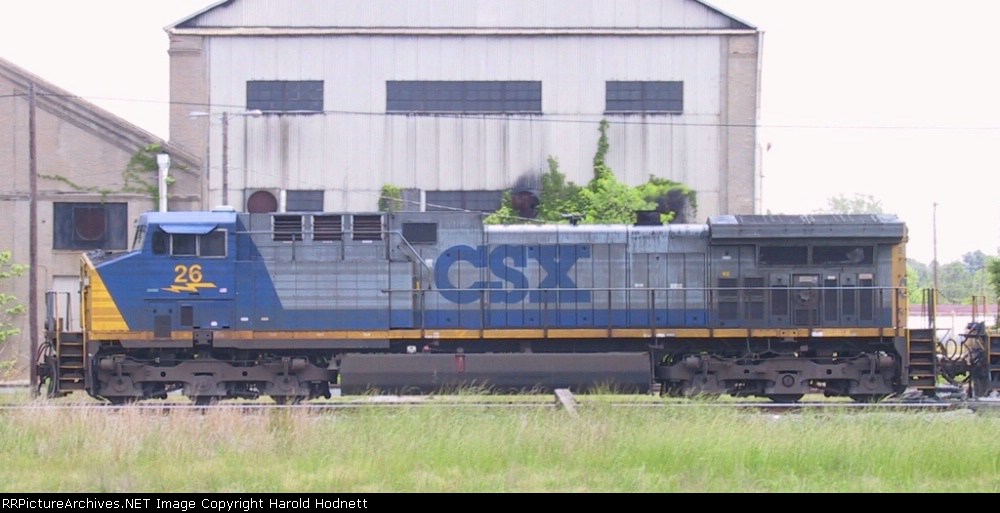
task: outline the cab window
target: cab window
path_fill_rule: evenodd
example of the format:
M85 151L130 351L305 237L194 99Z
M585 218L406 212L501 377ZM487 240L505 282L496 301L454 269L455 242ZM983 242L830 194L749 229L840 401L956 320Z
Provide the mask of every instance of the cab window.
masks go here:
M198 236L189 234L172 234L172 249L171 254L174 256L197 256L197 240Z
M199 255L203 257L226 257L226 232L222 230L217 230L205 235L199 236Z

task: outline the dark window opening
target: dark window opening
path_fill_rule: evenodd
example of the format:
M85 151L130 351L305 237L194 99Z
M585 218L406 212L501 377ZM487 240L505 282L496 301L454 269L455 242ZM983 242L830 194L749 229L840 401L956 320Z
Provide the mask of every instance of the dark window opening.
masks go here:
M167 233L159 229L158 229L153 233L152 248L153 254L160 255L164 255L168 253L169 249L169 242L170 238Z
M324 211L324 191L290 191L286 192L286 212L320 212Z
M193 326L194 323L193 306L180 306L180 325L187 327Z
M74 209L74 227L77 240L84 241L103 241L106 235L107 229L107 221L104 208L98 206L90 207L85 207L81 206Z
M137 227L134 239L133 238L132 250L136 251L141 249L145 239L147 227L145 225L141 225Z
M353 240L360 241L375 241L382 240L382 215L355 215L353 218Z
M839 303L839 296L838 281L836 277L826 277L823 283L824 288L823 292L824 296L823 305L825 321L837 321L839 317L838 305Z
M857 316L857 289L847 283L842 291L842 312L844 316Z
M247 200L247 212L252 213L272 213L277 211L278 207L278 202L274 195L268 191L254 191Z
M338 215L329 215L325 216L313 216L313 240L322 242L339 241L343 240L343 227L342 216Z
M168 237L171 242L170 247L170 255L175 256L225 257L227 253L226 240L227 232L223 230L216 230L205 235L183 234L173 234L169 235L159 229L154 237L153 248L154 254L165 254Z
M258 110L266 112L322 112L324 108L324 81L247 81L247 110Z
M718 283L719 289L718 294L719 316L720 320L736 320L738 317L738 298L737 279L733 278L719 278Z
M789 309L789 292L786 286L776 285L771 289L771 316L787 316Z
M110 250L123 250L128 248L128 212L126 203L53 203L53 249L62 250L89 250L93 249Z
M402 230L403 237L411 244L433 244L437 243L437 223L404 223Z
M494 212L502 206L503 191L425 191L427 211L448 211L455 210L485 212Z
M764 284L764 279L760 277L745 277L744 284L747 301L747 307L746 318L749 320L764 320L764 314L765 295Z
M283 241L281 242L299 241L303 240L303 220L302 216L273 216L273 241Z
M870 321L874 319L874 313L875 303L874 298L875 292L873 279L862 277L859 280L860 288L858 292L859 298L859 317L861 320Z
M164 315L154 315L154 325L153 330L155 338L162 339L170 338L172 333L172 320L171 315Z
M678 114L683 112L683 82L677 81L608 81L606 85L606 113L661 113Z
M390 113L538 113L542 113L541 96L541 81L387 81L386 86L387 98L386 111Z
M813 246L813 263L819 265L870 265L874 263L873 247L867 246Z
M175 256L197 256L197 236L190 234L172 234L172 249L171 254Z
M808 262L808 248L804 246L761 246L759 252L759 263L762 265L806 265Z
M226 257L226 231L222 230L216 230L206 235L199 236L199 254L203 257Z

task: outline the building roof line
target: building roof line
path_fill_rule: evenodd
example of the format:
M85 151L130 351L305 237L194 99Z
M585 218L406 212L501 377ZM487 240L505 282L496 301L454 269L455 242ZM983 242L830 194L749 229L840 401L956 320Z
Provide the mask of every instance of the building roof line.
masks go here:
M552 28L521 28L443 27L341 27L331 28L309 27L198 27L196 28L171 28L168 32L177 35L220 36L322 36L378 35L395 36L399 35L422 36L622 36L694 36L750 35L757 34L756 29L725 29L649 28L586 28L582 27Z
M170 144L161 138L114 114L26 70L6 59L0 58L0 76L10 81L15 89L21 89L27 94L31 84L35 85L37 106L45 111L57 116L127 152L134 152L150 144L159 144L165 152L171 155L180 166L197 167L198 159L188 151Z
M183 32L189 29L193 29L201 18L209 12L233 3L238 0L220 0L194 13L171 24L164 28L165 31L172 34L204 34L200 32L195 33L191 32ZM753 25L724 11L704 0L689 0L704 7L709 10L729 20L732 26L727 29L731 30L756 32L757 28ZM260 27L263 28L269 28L274 29L274 27ZM216 35L214 34L205 34L206 35Z

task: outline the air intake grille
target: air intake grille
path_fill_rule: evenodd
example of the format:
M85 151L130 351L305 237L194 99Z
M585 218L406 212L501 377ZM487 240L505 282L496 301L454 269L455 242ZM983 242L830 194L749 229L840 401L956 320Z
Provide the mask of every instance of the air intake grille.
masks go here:
M320 242L329 241L339 241L343 240L343 225L342 216L338 215L318 215L313 217L313 226L314 232L313 239Z
M356 215L353 219L353 239L357 241L375 241L382 240L382 215Z
M302 216L274 216L273 221L273 237L275 241L301 241L303 238L303 221Z

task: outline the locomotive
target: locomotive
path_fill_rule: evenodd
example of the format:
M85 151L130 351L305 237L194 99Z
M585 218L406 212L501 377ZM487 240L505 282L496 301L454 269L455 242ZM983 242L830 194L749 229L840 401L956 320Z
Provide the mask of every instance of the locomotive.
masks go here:
M152 212L141 215L133 249L123 253L90 253L81 256L80 308L82 329L72 332L65 321L69 302L56 293L48 294L45 338L38 373L54 396L78 390L116 404L161 397L176 389L200 405L224 399L269 396L281 404L331 396L332 387L347 395L369 391L429 391L468 386L502 390L602 387L673 395L728 394L792 402L813 391L868 402L915 387L933 390L937 369L932 335L907 328L905 223L890 215L727 215L711 217L705 224L573 225L483 225L481 214L466 212L300 213L247 214L224 208L206 212Z

